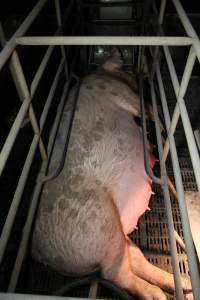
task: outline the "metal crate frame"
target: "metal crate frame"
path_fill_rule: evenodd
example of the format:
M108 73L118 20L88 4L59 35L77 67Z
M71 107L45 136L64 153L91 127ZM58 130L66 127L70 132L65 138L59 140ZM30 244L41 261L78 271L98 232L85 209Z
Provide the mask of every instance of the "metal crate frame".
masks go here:
M200 284L198 268L188 217L184 194L184 190L174 136L177 123L180 117L182 121L198 190L200 193L200 159L189 117L185 104L184 98L196 58L200 61L200 41L179 0L172 0L177 13L186 33L186 37L164 36L162 25L167 0L161 0L160 10L158 14L158 31L156 36L115 37L111 36L100 37L96 36L57 36L62 34L62 29L66 19L62 21L59 0L55 0L55 6L58 28L53 37L29 37L24 35L44 6L47 0L39 0L31 12L9 41L5 42L3 30L0 26L0 37L1 43L4 47L0 54L0 71L9 59L10 70L22 103L21 107L0 154L0 175L2 173L27 111L33 128L34 135L15 193L0 239L0 263L3 257L19 205L36 149L39 148L43 162L38 178L47 171L48 162L50 158L57 130L62 113L69 84L68 65L63 46L80 45L118 45L139 46L141 52L143 46L154 46L153 65L149 79L155 123L161 173L161 178L156 177L149 168L146 153L145 162L147 172L154 181L162 186L167 214L169 234L176 291L176 299L183 299L183 292L181 287L180 274L177 258L176 242L174 236L174 227L169 192L167 184L166 160L170 152L173 167L185 241L194 296L195 300L200 299ZM31 101L47 64L56 45L61 47L62 58L59 65L39 122L35 115ZM25 254L41 188L43 183L38 181L33 194L16 259L8 289L8 292L14 293ZM30 45L34 46L47 45L48 47L29 89L25 78L16 48L17 45ZM61 72L65 68L66 81L57 113L52 129L47 149L45 147L41 135L45 122ZM156 55L160 45L163 49L177 101L171 120L170 117L159 62ZM179 82L168 46L190 46L190 50L181 82ZM161 134L158 116L157 102L154 85L155 78L157 79L168 137L163 148L161 141ZM140 81L140 89L144 142L144 146L147 142L142 80L141 76ZM0 299L17 299L17 294L0 294ZM68 16L73 1L70 1L64 16ZM155 5L152 0L153 11L157 14ZM142 55L139 55L138 67L141 63ZM29 299L30 295L24 295L25 299ZM37 300L39 296L30 296Z

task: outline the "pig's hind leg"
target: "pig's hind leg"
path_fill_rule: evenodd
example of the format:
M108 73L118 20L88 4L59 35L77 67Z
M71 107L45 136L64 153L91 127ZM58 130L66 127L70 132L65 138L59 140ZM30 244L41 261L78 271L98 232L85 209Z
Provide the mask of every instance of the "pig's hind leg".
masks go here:
M129 292L140 299L149 300L167 300L166 296L160 288L153 285L143 279L138 277L133 271L131 261L131 257L129 241L127 239L124 234L118 211L113 201L111 199L104 204L108 207L105 211L105 218L109 217L109 221L107 225L107 233L108 231L110 236L109 240L104 240L104 245L100 247L104 253L99 264L100 264L102 277L111 281L122 288L126 289ZM98 239L100 242L102 233L105 237L107 234L99 232Z
M129 240L128 241L130 252L132 269L134 273L135 274L141 278L159 287L168 292L174 292L175 289L173 275L155 266L148 262L148 261L144 256L140 249ZM185 278L182 278L182 285L184 292L190 292L191 290L191 284L189 280Z
M131 267L131 259L129 251L129 246L124 239L124 243L119 245L118 251L114 253L111 248L109 257L106 258L101 265L102 269L102 276L107 279L113 282L117 285L126 290L131 294L135 296L140 299L149 300L167 300L166 296L160 288L155 286L140 278L134 273Z

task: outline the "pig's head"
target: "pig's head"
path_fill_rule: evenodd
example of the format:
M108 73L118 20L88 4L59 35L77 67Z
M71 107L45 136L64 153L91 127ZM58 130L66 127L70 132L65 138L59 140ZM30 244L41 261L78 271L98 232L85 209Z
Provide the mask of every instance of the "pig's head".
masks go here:
M123 70L123 63L122 56L119 50L115 47L113 47L111 51L110 55L99 69L101 71L103 71L112 76L122 81L128 85L134 92L138 92L137 77L136 71L134 69L133 72L131 74Z

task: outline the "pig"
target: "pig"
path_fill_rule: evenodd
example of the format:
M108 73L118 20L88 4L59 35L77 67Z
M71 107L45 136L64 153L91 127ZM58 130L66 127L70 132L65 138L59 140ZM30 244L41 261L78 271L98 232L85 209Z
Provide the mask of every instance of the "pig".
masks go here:
M76 110L64 166L59 176L52 181L45 183L36 219L32 242L32 254L34 258L63 274L72 274L85 275L98 270L102 277L114 283L140 299L156 299L165 300L166 296L162 289L169 292L174 292L174 281L172 275L154 266L147 261L138 247L132 243L128 236L136 227L140 217L147 209L152 192L151 181L145 171L144 164L142 134L141 129L133 117L140 117L140 103L135 81L130 75L122 70L122 63L119 52L115 48L108 59L95 72L84 77L81 83ZM72 90L69 96L68 104L65 108L50 166L50 173L57 168L64 142L63 137L66 131L70 106L76 91ZM191 291L190 281L182 277L182 285L185 292ZM155 162L151 152L149 158L152 167Z

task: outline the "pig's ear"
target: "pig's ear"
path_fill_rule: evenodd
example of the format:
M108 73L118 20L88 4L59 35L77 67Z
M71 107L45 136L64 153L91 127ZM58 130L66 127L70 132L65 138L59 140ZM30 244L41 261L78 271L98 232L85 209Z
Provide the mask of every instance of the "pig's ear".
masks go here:
M123 64L123 62L121 58L121 54L117 48L115 47L113 47L111 51L110 55L101 67L102 68L108 71L112 71L110 72L117 70L121 69L121 68Z

